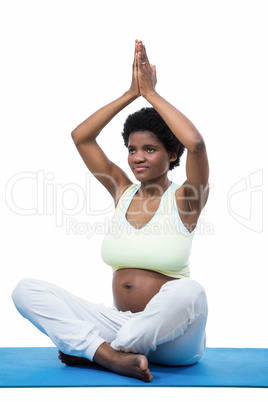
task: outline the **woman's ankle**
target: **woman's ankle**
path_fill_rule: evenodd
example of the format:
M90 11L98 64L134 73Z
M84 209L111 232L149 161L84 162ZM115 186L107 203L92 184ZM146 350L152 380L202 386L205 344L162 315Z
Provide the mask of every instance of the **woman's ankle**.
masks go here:
M99 347L95 353L93 359L93 361L107 368L110 368L117 357L117 352L111 347L109 343L105 342L104 341Z

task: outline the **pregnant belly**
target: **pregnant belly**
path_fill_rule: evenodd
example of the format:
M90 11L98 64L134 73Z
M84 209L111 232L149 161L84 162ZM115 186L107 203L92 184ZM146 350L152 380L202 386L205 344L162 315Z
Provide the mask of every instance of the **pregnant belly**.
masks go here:
M143 311L148 303L159 291L162 286L168 281L177 279L166 276L153 271L129 268L126 268L115 271L113 278L113 292L114 304L117 309L121 311L130 311L134 313L136 312Z

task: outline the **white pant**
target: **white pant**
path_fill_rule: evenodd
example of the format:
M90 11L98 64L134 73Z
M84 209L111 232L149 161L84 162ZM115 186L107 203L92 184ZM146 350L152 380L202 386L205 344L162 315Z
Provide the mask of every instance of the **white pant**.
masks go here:
M52 284L34 279L25 279L20 282L13 292L12 297L18 311L41 331L46 334L61 351L67 354L86 358L92 361L96 351L103 342L109 342L114 349L119 351L145 354L150 362L169 365L189 365L197 362L202 356L206 343L205 329L207 317L207 304L205 292L199 283L188 278L166 282L147 305L144 311L136 313L118 311L114 308L108 308L101 304L94 304L80 298Z

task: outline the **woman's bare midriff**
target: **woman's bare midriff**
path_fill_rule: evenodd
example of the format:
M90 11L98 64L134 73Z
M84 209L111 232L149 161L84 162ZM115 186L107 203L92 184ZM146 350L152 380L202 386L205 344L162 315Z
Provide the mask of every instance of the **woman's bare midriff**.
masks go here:
M134 313L136 312L143 311L150 300L158 293L160 289L167 281L178 280L175 278L169 277L159 273L152 271L142 269L124 268L116 271L113 276L113 292L114 304L117 309L121 311L130 311Z

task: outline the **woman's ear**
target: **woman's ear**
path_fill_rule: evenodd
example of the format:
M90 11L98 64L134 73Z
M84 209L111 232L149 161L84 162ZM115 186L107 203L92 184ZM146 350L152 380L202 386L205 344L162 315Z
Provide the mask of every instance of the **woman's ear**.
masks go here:
M169 160L170 162L174 162L177 158L178 157L178 153L176 152L169 152Z

